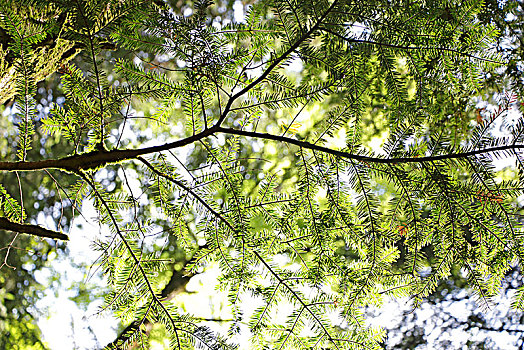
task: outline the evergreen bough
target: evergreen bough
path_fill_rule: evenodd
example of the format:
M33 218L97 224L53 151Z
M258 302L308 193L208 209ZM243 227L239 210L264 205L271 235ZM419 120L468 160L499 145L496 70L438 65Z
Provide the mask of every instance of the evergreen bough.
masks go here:
M476 110L470 101L484 91L483 78L505 62L492 51L497 29L479 23L482 1L350 1L261 1L251 4L242 23L220 21L212 1L197 1L185 15L163 1L58 1L3 1L1 9L3 87L9 73L16 91L8 120L17 127L18 143L6 150L0 168L11 182L30 172L53 173L62 208L77 213L82 200L92 199L100 221L111 233L95 243L109 288L104 308L113 310L127 327L107 349L125 348L129 344L147 344L152 325L164 325L172 349L235 348L235 336L247 323L253 340L239 348L268 349L379 349L385 333L367 326L362 308L380 303L385 296L411 296L417 306L458 266L481 303L488 306L507 270L521 261L524 240L519 220L524 123L521 116L512 121L510 110L518 107L519 97L510 92L500 95L496 112ZM233 316L228 334L217 334L172 304L173 295L189 278L211 264L220 265L220 287L227 291ZM60 41L82 52L75 65L67 62L74 54L62 56L58 71L65 99L46 112L36 111L35 88L45 69L40 63L43 47L59 55ZM64 240L75 237L30 223L18 195L0 184L0 229ZM495 169L496 159L514 157L517 169L510 179L500 180ZM55 159L31 150L42 146L51 138L68 154ZM162 239L183 250L184 273L176 270ZM370 128L379 128L386 139L379 153L370 147ZM247 297L264 301L248 319L244 316L242 303ZM276 316L282 302L293 305L282 324ZM514 299L514 307L523 308L523 288ZM73 186L61 187L59 179L76 178ZM142 107L146 112L142 119L133 114ZM134 130L135 137L125 137L125 130ZM140 183L130 186L131 173ZM503 137L493 131L502 125Z

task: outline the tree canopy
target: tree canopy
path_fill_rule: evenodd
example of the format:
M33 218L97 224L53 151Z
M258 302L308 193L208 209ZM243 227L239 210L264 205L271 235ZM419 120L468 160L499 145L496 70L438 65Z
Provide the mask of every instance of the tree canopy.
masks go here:
M92 247L100 253L93 266L104 275L104 310L110 310L122 321L122 331L106 349L148 348L153 338L163 338L172 349L381 349L386 331L367 325L365 307L382 304L386 297L410 297L416 307L451 278L459 278L476 297L478 305L489 306L508 276L517 276L524 250L521 206L524 136L522 113L521 3L471 0L422 1L344 0L224 2L198 1L191 3L149 0L2 0L0 10L0 99L3 103L0 172L0 227L3 262L0 272L0 345L45 348L38 331L28 320L39 291L26 292L23 285L36 284L33 273L47 263L54 251L64 251L75 236L70 233L86 202L94 205L99 233ZM226 294L231 320L218 320L226 325L224 333L176 303L176 298L192 277L215 266L220 272L218 288ZM519 286L511 301L514 309L524 308L524 287ZM232 7L247 6L242 18L234 18ZM501 163L513 164L501 171Z

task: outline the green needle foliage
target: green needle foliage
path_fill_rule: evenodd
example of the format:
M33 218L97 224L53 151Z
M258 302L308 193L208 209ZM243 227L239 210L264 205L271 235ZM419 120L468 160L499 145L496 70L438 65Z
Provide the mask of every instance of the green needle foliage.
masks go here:
M418 306L458 267L481 305L489 306L507 272L522 259L524 239L519 221L524 124L521 116L514 117L520 97L511 92L500 95L495 111L474 109L473 98L485 91L484 78L506 64L493 48L499 34L494 25L487 25L482 1L355 1L351 0L259 1L250 5L242 23L222 21L211 1L197 1L182 14L167 2L143 0L3 1L0 26L10 41L2 50L15 57L16 95L7 118L18 130L18 143L7 145L0 166L3 181L13 183L20 174L39 172L56 184L61 209L76 215L83 200L93 201L99 223L110 230L95 243L109 290L105 304L127 327L107 348L148 347L153 327L163 327L172 349L210 348L295 349L380 349L385 333L366 325L363 308L381 303L385 296L410 296ZM233 318L225 335L214 332L172 302L173 281L165 277L181 261L188 276L217 263L221 270L220 287L227 292ZM47 111L37 112L34 97L38 80L35 65L41 43L56 34L58 21L60 37L82 50L78 66L64 62L58 72L65 99ZM22 186L11 194L7 185L0 187L1 229L64 241L75 237L30 223L24 210ZM508 178L497 176L495 160L512 157L517 165ZM379 129L385 139L379 152L371 146L370 128ZM44 146L49 138L68 155L49 158ZM234 343L242 325L249 325L250 344ZM252 314L245 315L244 302L254 299L261 303ZM523 308L524 288L515 296L514 307ZM174 257L163 242L176 246L183 258ZM278 309L290 304L289 312Z

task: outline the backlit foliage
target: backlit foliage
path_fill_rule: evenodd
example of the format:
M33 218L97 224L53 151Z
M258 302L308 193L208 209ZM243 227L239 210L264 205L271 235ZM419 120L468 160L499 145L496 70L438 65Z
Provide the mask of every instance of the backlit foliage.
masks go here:
M367 326L362 307L379 304L385 296L411 296L418 305L459 265L482 306L489 304L506 272L524 255L518 203L524 132L518 96L509 92L500 96L496 112L478 111L471 100L483 90L484 75L505 63L491 49L497 30L478 22L481 0L395 1L316 0L312 1L260 1L249 5L243 21L225 23L214 18L216 4L198 0L184 15L160 0L49 1L15 1L18 7L49 8L65 18L64 37L82 46L81 65L65 64L59 70L65 100L42 115L34 110L35 79L29 62L50 29L46 24L3 5L0 25L13 40L8 50L17 56L17 95L9 118L19 129L15 155L0 162L0 169L15 178L20 173L33 171L53 173L57 179L75 177L74 185L60 189L62 209L78 213L82 200L90 199L109 234L94 243L110 289L104 308L112 310L128 326L108 348L148 346L151 326L161 327L172 348L333 349L380 349L384 332ZM166 274L175 264L165 242L184 249L186 273L195 274L214 264L220 265L220 288L227 291L233 317L227 334L216 333L179 308L165 295ZM27 222L17 196L0 187L1 215L15 223ZM69 153L66 158L27 157L29 149L43 145L46 138L53 138ZM511 157L517 165L512 179L497 178L494 161ZM379 153L371 144L368 129L378 124L385 138ZM242 324L250 327L250 344L235 343ZM261 303L249 317L244 314L243 301L255 299ZM515 300L515 307L522 307L522 288ZM124 53L113 59L108 48ZM285 315L278 307L292 305Z

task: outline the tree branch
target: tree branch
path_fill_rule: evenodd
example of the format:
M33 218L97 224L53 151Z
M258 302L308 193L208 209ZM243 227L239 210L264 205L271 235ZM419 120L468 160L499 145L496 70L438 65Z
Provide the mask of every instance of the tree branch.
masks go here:
M187 284L194 274L185 272L185 267L195 259L195 253L192 258L184 263L184 267L178 271L174 270L169 281L162 290L159 296L161 301L169 301L179 294L184 292ZM104 349L122 349L122 346L138 331L141 324L148 326L152 323L147 319L145 320L135 320L128 325L116 338L115 340L105 346ZM199 249L207 248L207 244L198 248ZM214 320L218 322L224 322L230 320ZM210 319L201 319L207 321Z
M371 163L388 164L413 163L420 163L451 159L457 159L470 157L476 155L494 152L520 149L524 149L524 145L519 145L513 144L482 149L467 152L443 154L434 156L418 157L386 158L372 157L350 153L325 147L315 144L287 137L265 133L254 132L250 131L219 127L217 132L228 134L237 135L261 139L272 140L295 145L307 149L314 150L348 159Z
M50 230L37 225L27 224L22 224L10 221L4 217L0 217L0 229L15 232L27 234L40 237L55 239L65 240L65 241L69 240L68 236L62 233Z
M166 144L138 149L131 149L104 151L97 151L56 159L50 159L38 161L20 162L0 162L0 171L34 171L53 168L77 173L81 170L95 169L104 165L132 159L138 159L139 156L182 147L218 133L237 135L292 144L308 149L315 150L344 158L371 163L386 164L420 163L451 159L459 159L487 153L523 149L524 145L512 144L481 149L467 152L443 154L434 156L420 157L383 158L360 155L333 149L308 142L282 136L230 128L224 128L216 125L211 128L205 130L192 136Z
M211 128L186 138L162 145L149 147L138 149L131 149L104 151L96 151L67 157L58 159L51 159L38 161L20 162L0 162L0 171L32 171L53 168L69 171L77 173L81 170L93 169L111 163L116 163L122 161L136 158L140 156L185 146L215 133L218 128Z
M220 126L224 120L231 109L232 104L235 100L249 91L258 84L262 81L284 60L299 47L301 43L308 39L311 35L314 32L318 29L322 22L328 15L333 9L336 5L337 1L335 0L326 11L312 27L305 33L287 50L271 63L265 71L256 79L244 88L230 98L227 103L222 114L215 125Z
M221 220L225 224L234 232L234 227L219 213L212 208L208 203L190 188L184 184L173 177L163 173L157 169L150 163L141 157L136 158L146 165L152 172L158 176L162 177L172 182L190 194L209 211L217 218Z
M482 61L487 62L498 64L503 64L503 62L476 56L459 50L450 48L442 47L431 47L429 46L425 47L411 46L397 45L383 42L379 42L367 40L348 38L327 28L320 28L321 31L327 32L349 43L360 43L373 45L392 48L396 49L407 50L434 50L445 51L455 53L463 56Z
M125 343L130 338L138 331L141 324L141 322L136 320L135 320L124 329L113 342L110 343L105 346L104 349L122 349L122 347Z

